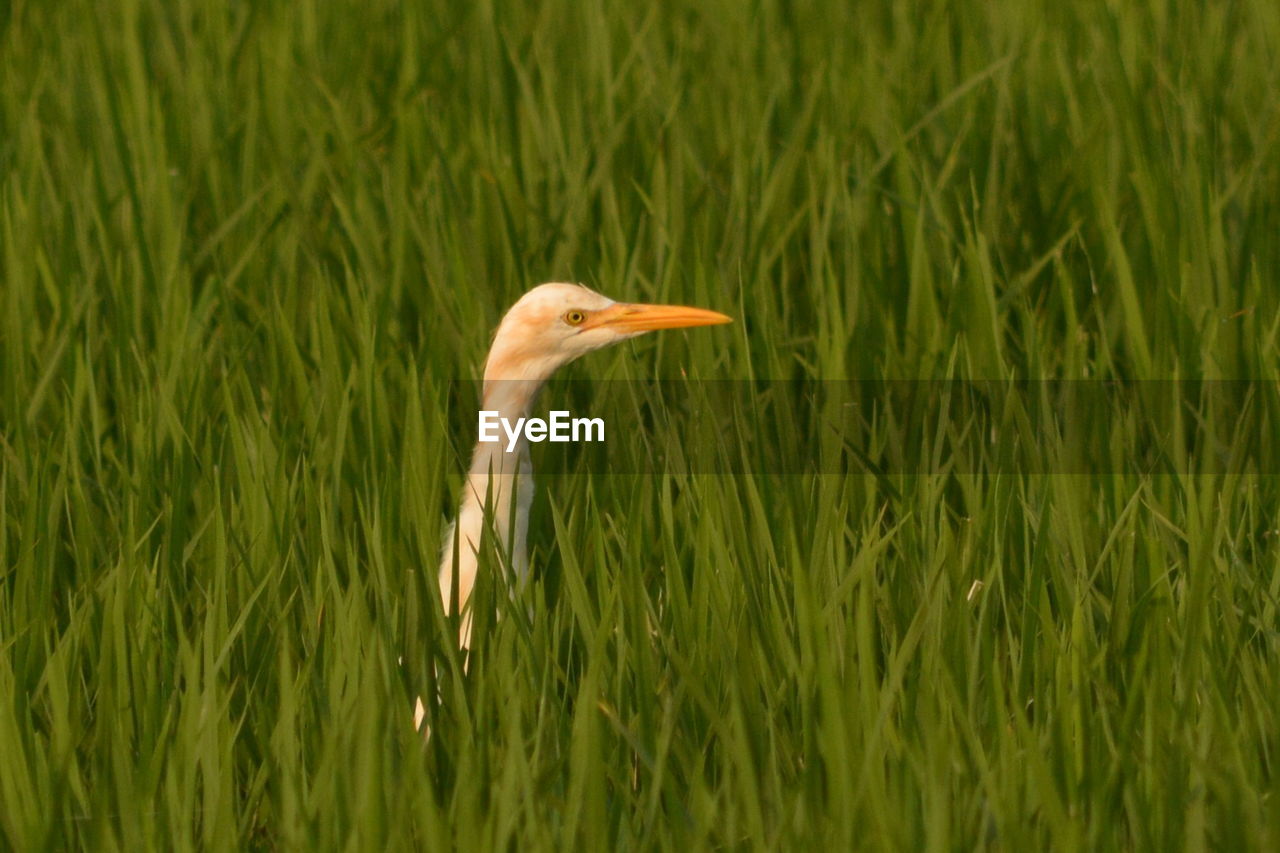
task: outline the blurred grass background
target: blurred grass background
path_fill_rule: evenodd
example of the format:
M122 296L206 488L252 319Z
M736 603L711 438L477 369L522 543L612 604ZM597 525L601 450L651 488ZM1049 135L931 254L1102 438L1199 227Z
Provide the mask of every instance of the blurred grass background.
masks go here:
M1089 476L985 474L980 459L923 476L558 476L544 480L533 514L535 587L517 604L487 584L475 661L464 679L433 591L438 548L472 437L461 380L474 378L501 310L539 280L579 280L617 298L690 302L738 316L732 328L653 336L575 365L577 378L1067 378L1277 379L1280 290L1280 7L1273 2L933 2L415 3L18 0L0 8L0 837L10 849L632 848L862 846L878 849L1274 849L1280 842L1280 498L1275 477L1247 470L1213 475ZM614 430L608 451L622 461L651 451L644 430ZM407 721L412 696L438 696L426 747ZM699 430L683 453L735 453L735 436Z

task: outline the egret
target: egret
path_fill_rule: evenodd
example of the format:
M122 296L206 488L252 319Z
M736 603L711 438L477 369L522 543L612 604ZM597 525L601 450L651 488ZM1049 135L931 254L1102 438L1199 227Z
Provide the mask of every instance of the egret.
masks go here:
M589 352L655 330L732 323L731 317L714 311L678 305L655 305L617 302L578 284L548 283L533 287L508 310L494 336L484 368L481 409L512 423L529 415L541 387L558 368ZM526 547L529 509L533 498L532 468L526 436L521 435L512 442L477 442L458 514L445 539L439 575L439 587L446 614L462 613L458 644L464 651L470 647L472 613L466 608L476 581L481 544L487 532L495 536L497 550L519 583L528 576Z

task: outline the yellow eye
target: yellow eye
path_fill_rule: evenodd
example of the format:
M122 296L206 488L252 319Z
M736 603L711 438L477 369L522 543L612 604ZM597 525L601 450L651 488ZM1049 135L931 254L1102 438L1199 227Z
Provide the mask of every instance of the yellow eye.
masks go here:
M564 321L571 326L577 326L582 324L586 318L585 312L579 309L570 309L564 316Z

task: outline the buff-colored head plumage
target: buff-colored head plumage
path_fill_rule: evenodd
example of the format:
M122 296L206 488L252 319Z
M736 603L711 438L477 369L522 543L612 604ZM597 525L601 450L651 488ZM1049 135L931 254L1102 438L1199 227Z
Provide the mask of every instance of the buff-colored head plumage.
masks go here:
M559 367L586 353L652 330L717 324L731 322L731 318L717 312L682 306L618 303L579 284L547 283L531 289L509 309L496 332L485 370L485 380L523 380L544 381Z

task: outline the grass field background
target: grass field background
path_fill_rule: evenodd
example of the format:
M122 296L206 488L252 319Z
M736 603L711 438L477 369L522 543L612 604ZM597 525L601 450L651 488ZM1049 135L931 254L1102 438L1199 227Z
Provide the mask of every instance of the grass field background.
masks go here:
M475 405L466 395L502 309L540 280L578 280L620 299L697 303L735 315L734 326L650 336L575 364L573 378L779 379L796 386L843 378L1280 379L1280 6L1275 3L835 2L254 3L67 0L0 4L0 847L19 849L651 848L861 846L876 849L1275 849L1280 839L1280 478L1256 470L1093 476L986 472L981 459L923 475L585 473L544 478L533 513L534 588L513 605L498 580L483 585L476 657L465 678L434 590L440 538L460 486ZM623 466L651 450L644 430L614 430L607 450ZM735 437L691 432L684 454L734 453ZM408 722L414 695L437 696L426 746Z

